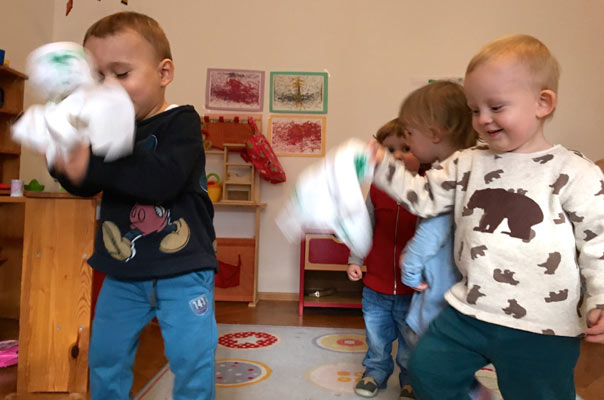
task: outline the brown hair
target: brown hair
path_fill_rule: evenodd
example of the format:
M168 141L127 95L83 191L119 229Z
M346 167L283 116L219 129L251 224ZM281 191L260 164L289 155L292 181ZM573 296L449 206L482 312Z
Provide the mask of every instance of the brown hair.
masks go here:
M377 132L374 136L377 141L382 144L386 138L392 135L396 135L396 137L403 137L404 133L403 127L397 117L382 126Z
M112 35L125 30L130 29L141 35L145 40L151 44L159 60L168 59L172 59L169 41L163 30L156 20L146 15L134 12L119 12L103 18L94 23L86 32L83 42L85 44L88 39L92 36L102 38Z
M441 80L430 83L414 91L406 97L401 106L399 114L399 120L404 128L426 128L439 137L450 140L452 144L458 148L466 148L475 145L478 136L472 125L472 116L462 86L452 81Z
M466 69L466 76L479 66L489 61L510 57L519 61L528 68L532 76L534 83L538 90L550 90L557 93L560 74L560 67L558 62L545 45L537 39L529 35L519 34L504 36L489 43L482 48L471 60Z

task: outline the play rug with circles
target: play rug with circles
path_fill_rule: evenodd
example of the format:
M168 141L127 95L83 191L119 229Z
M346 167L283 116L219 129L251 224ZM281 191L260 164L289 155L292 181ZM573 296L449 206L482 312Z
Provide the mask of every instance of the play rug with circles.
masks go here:
M364 330L358 329L255 325L218 324L219 337L215 365L216 399L221 400L244 399L248 400L285 399L292 400L359 399L353 390L363 371L362 361L367 349ZM171 400L173 376L167 365L135 396L135 400ZM398 367L389 379L387 388L379 393L379 399L398 399L400 390L398 383ZM497 387L494 371L487 367L478 373L479 379L488 387Z

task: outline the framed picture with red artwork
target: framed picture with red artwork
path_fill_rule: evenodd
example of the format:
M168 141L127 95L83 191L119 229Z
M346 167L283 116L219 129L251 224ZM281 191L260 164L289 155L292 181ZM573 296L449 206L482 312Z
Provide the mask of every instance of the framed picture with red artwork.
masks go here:
M229 69L207 68L206 95L206 108L213 110L223 110L253 112L258 112L263 110L264 93L264 71Z
M325 152L325 140L326 120L326 116L294 115L287 116L273 115L268 118L268 140L276 155L281 156L296 156L319 157L324 156Z

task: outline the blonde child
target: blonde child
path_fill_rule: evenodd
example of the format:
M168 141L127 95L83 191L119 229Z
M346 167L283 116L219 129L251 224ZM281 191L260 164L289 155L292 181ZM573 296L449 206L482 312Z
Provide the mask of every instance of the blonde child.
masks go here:
M367 207L372 220L373 230L373 242L372 249L364 260L354 254L350 255L347 273L350 280L357 281L363 278L363 286L362 307L366 330L368 350L363 361L365 369L362 379L355 386L355 394L364 397L373 397L377 395L380 388L385 388L388 379L394 369L394 363L391 355L393 342L398 339L396 362L400 369L399 380L402 390L411 383L406 368L409 355L409 351L403 338L405 319L410 303L413 290L401 283L398 261L400 254L408 240L412 237L416 223L416 218L379 189L372 185L366 200ZM389 150L394 158L405 163L407 169L417 171L419 167L417 159L410 153L404 137L402 128L397 119L393 119L380 128L376 135L376 140ZM367 271L364 277L361 270L364 261Z
M214 276L217 266L214 250L213 208L208 196L205 180L205 159L198 115L192 106L168 105L164 91L173 79L174 68L168 40L158 23L148 16L130 11L108 16L96 22L86 32L84 46L95 60L99 75L104 82L119 84L127 91L134 106L136 119L136 141L132 155L108 163L91 154L88 145L76 148L69 159L56 161L52 172L67 190L78 195L92 195L102 191L103 195L94 253L88 261L93 268L107 274L96 305L89 354L91 399L129 400L133 377L132 370L140 332L154 316L159 322L171 371L174 375L173 399L213 399L215 395L214 382L214 356L217 343L217 331L214 313Z
M581 334L589 341L604 342L604 280L601 261L604 238L603 176L599 168L579 154L549 143L544 136L544 122L552 116L556 106L559 69L557 61L540 41L528 35L511 35L488 44L469 62L464 85L475 128L486 145L454 153L436 169L429 170L425 176L415 176L378 148L374 156L378 164L374 182L416 214L426 217L452 210L455 223L454 257L463 279L444 295L449 305L432 323L412 354L409 364L413 387L419 399L466 399L475 371L486 363L493 363L497 371L499 387L505 399L575 399L574 370L579 354ZM585 281L585 293L581 291L582 276Z

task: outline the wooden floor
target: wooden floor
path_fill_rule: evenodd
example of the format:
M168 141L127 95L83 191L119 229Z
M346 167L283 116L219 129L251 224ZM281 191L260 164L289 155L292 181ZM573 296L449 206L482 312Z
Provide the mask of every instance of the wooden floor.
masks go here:
M216 302L216 318L219 323L302 326L319 326L349 328L364 328L362 315L359 309L332 309L306 308L303 318L297 315L298 302L260 301L256 307L248 307L247 303ZM583 342L581 356L576 371L576 380L577 392L586 400L604 400L604 345L596 345ZM134 381L132 392L137 393L167 362L163 354L163 345L159 328L156 323L151 323L143 330L134 368ZM43 395L39 394L22 396L11 395L16 389L16 366L0 369L0 399L23 400L56 400L65 399L74 400L80 397L62 394L54 395ZM0 320L0 340L16 338L17 328L15 321Z

